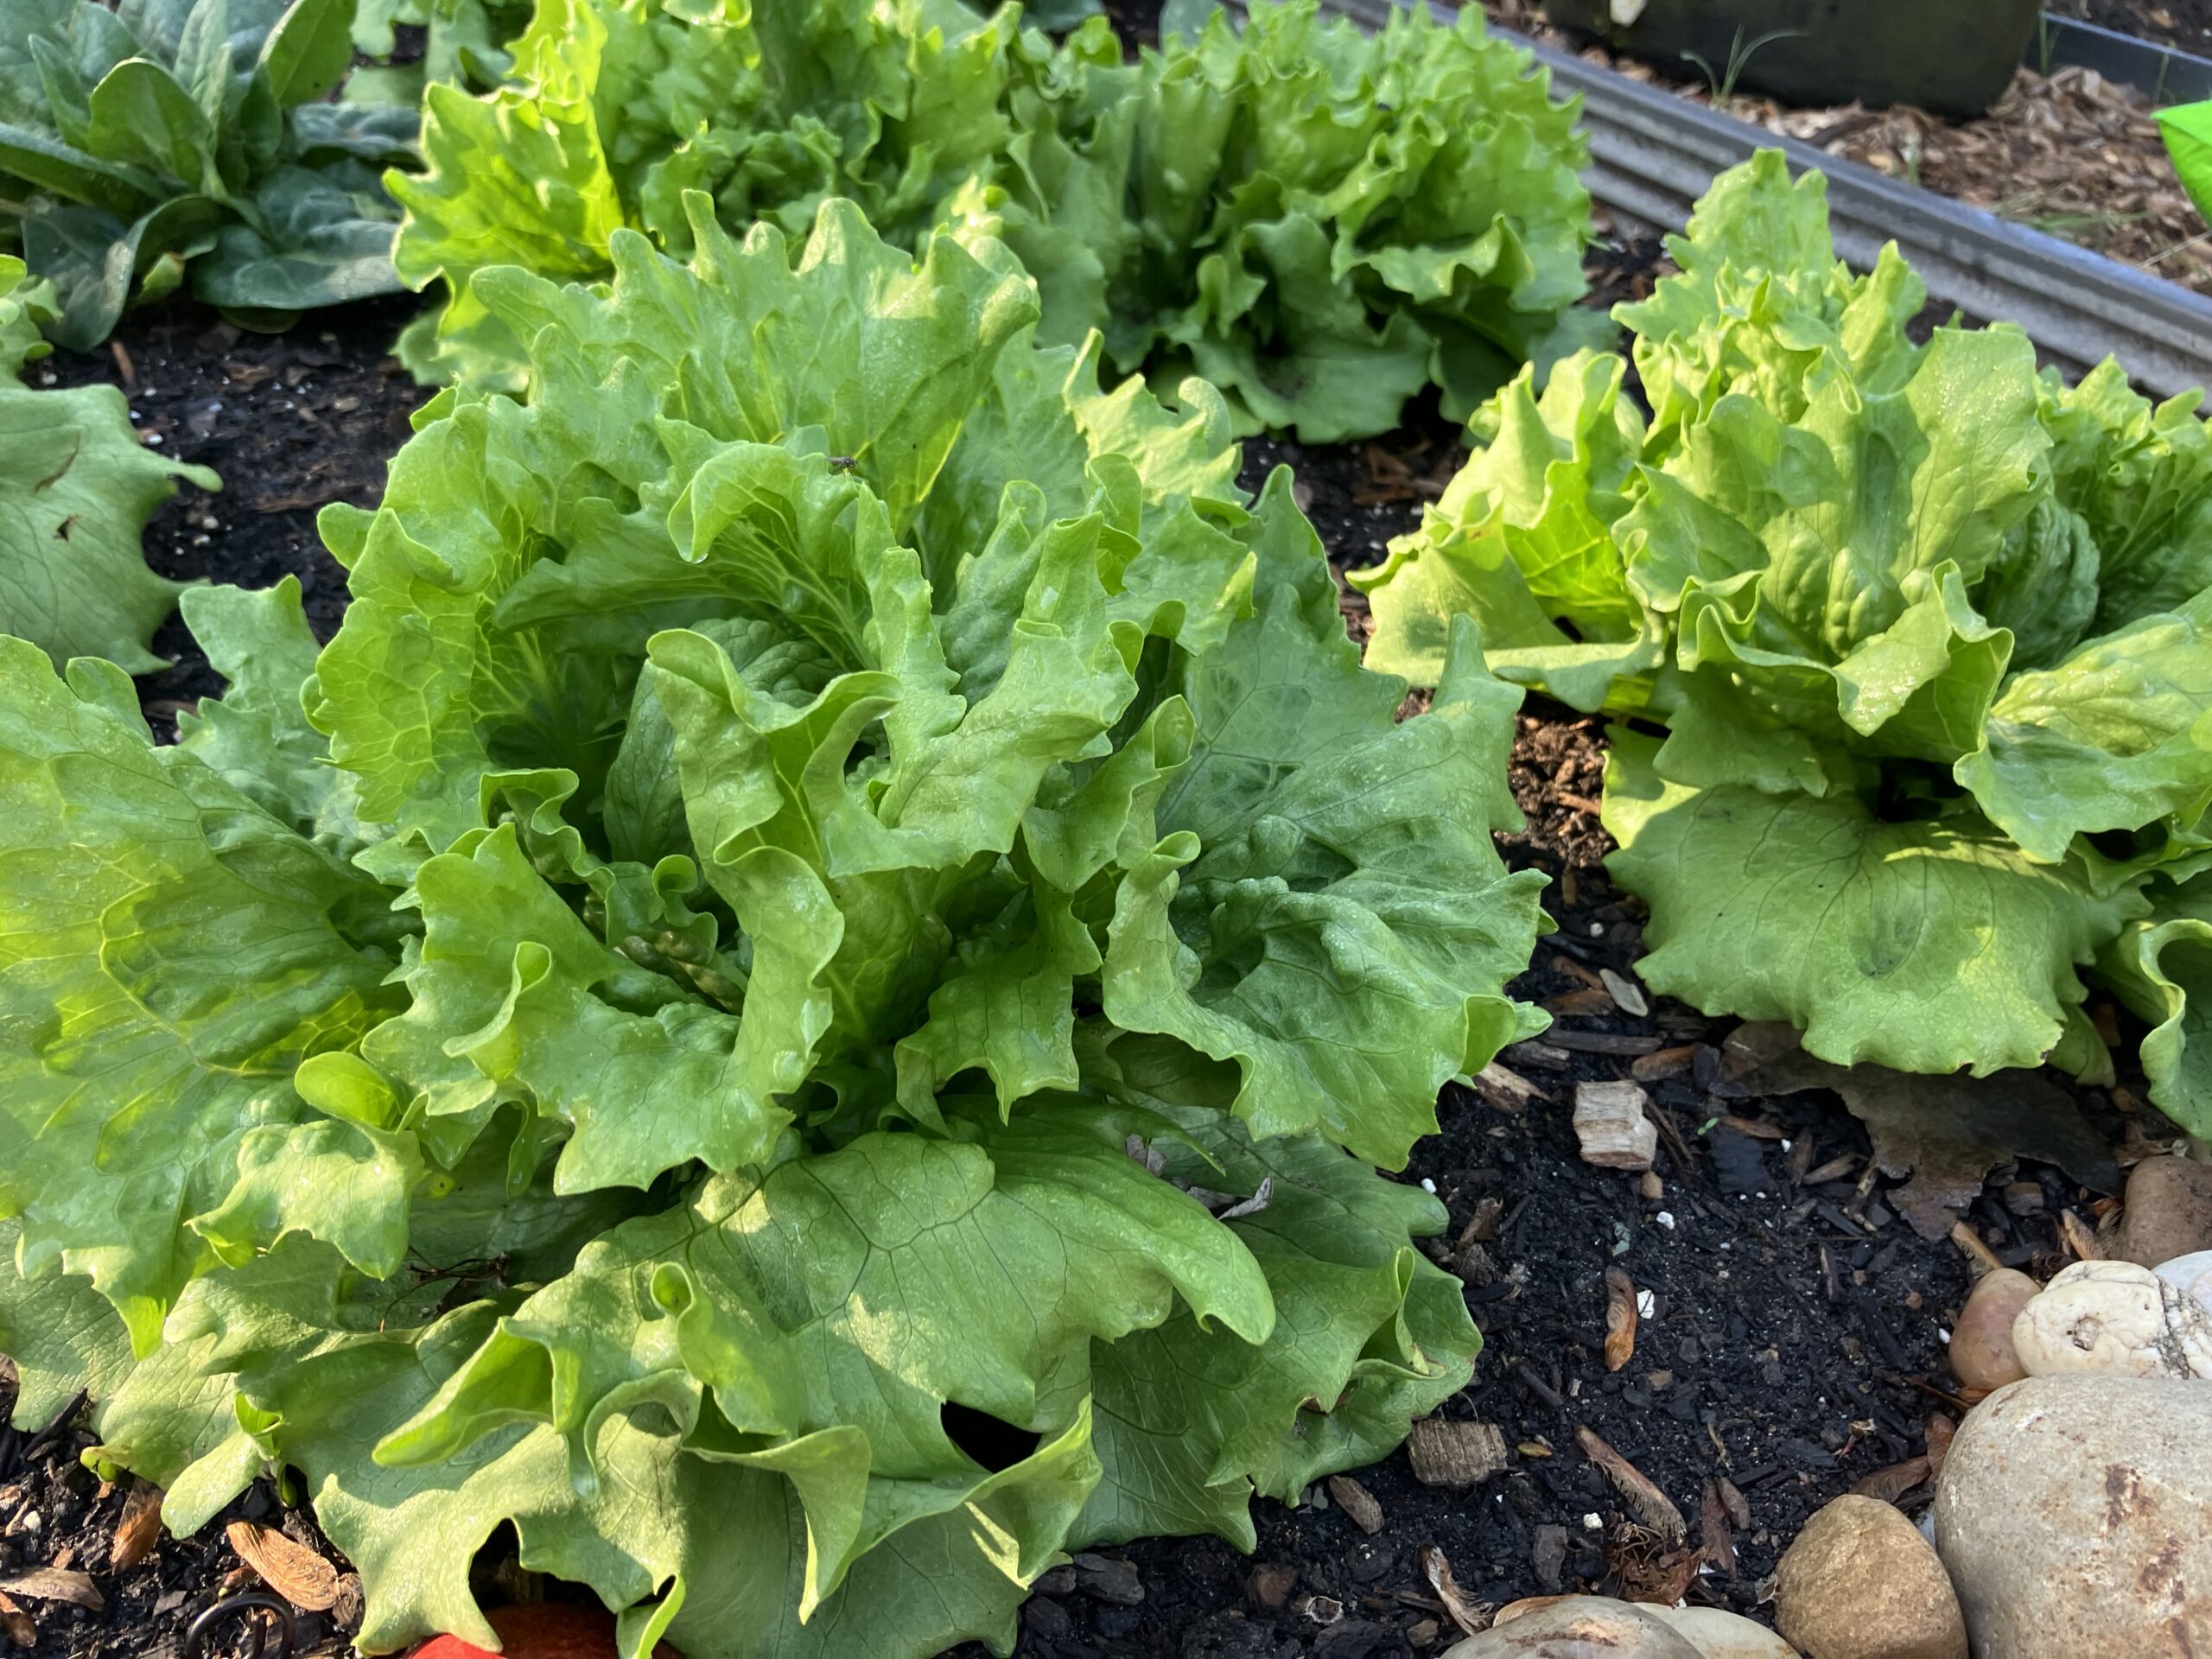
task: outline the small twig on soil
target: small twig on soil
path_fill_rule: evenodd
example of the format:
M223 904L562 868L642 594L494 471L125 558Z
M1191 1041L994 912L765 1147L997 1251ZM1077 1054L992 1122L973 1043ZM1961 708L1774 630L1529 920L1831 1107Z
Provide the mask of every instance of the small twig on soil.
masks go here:
M1562 1409L1565 1403L1564 1397L1554 1389L1525 1361L1516 1361L1511 1367L1512 1374L1533 1394L1546 1405L1554 1410Z

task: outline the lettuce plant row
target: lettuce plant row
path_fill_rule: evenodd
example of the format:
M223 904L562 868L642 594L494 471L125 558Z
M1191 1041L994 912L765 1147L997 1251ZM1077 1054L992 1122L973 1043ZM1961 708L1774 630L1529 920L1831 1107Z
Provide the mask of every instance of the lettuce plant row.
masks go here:
M1371 38L1348 21L1321 22L1315 0L1254 7L1240 34L1218 10L1201 30L1127 63L1108 22L1095 16L1057 48L1008 5L986 19L956 0L665 5L659 0L543 0L505 86L486 98L433 86L424 110L427 175L390 179L406 211L396 257L410 283L448 283L449 306L411 334L403 353L424 378L514 377L523 345L468 296L467 276L485 265L516 264L557 278L603 281L616 228L636 227L679 257L691 246L683 191L707 190L727 226L766 220L798 233L828 196L855 200L880 233L906 246L938 224L1003 238L1039 281L1045 342L1074 345L1100 328L1110 364L1169 386L1192 370L1222 389L1237 431L1292 428L1313 442L1370 435L1395 427L1407 401L1433 382L1455 418L1467 414L1525 360L1548 365L1604 325L1580 308L1590 204L1576 177L1586 151L1572 104L1554 103L1526 53L1488 35L1472 7L1447 28L1413 8Z
M1543 1020L1503 993L1533 948L1541 877L1504 870L1491 832L1517 821L1503 774L1518 690L1491 677L1463 625L1428 713L1398 722L1404 681L1363 669L1286 473L1246 495L1223 400L1194 379L1171 409L1135 381L1101 390L1098 349L1039 344L1038 291L1003 246L934 237L912 260L835 202L798 251L771 225L734 241L694 193L684 262L617 230L603 285L485 270L467 298L528 349L519 396L452 388L423 408L378 508L325 513L353 597L337 637L317 652L295 588L188 590L184 614L231 688L156 747L120 668L0 643L0 1344L21 1370L20 1423L92 1393L99 1464L161 1484L172 1529L200 1527L264 1468L296 1470L325 1531L362 1574L368 1652L442 1630L491 1639L467 1587L472 1554L511 1523L525 1567L587 1585L620 1614L626 1653L925 1656L969 1637L1007 1645L1026 1585L1065 1548L1143 1535L1210 1532L1249 1547L1249 1500L1376 1457L1465 1381L1478 1340L1456 1282L1411 1247L1446 1220L1434 1198L1377 1174L1433 1128L1436 1090Z
M2186 1128L2212 1133L2212 436L2191 396L2152 407L2109 362L2073 386L2037 367L2032 345L2015 328L1946 327L1915 343L1925 291L1892 246L1862 276L1834 258L1819 175L1792 181L1776 152L1721 177L1671 250L1681 269L1643 302L1619 307L1650 418L1625 393L1630 360L1592 353L1560 365L1539 397L1525 374L1481 413L1478 450L1421 526L1363 579L1377 620L1369 664L1425 680L1441 675L1447 636L1478 618L1494 670L1582 709L1618 714L1604 807L1618 879L1651 905L1645 980L1710 1012L1792 1021L1821 1058L1933 1072L2058 1064L2094 1077L2109 1067L2082 976L2099 978L2153 1026L2142 1052L2156 1101Z

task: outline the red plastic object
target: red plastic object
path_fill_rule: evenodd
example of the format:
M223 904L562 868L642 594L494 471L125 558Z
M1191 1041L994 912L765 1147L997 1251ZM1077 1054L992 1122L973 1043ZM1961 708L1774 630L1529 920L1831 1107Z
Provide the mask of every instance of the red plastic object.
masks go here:
M441 1635L415 1650L412 1659L618 1659L614 1618L599 1607L575 1602L511 1605L488 1612L487 1619L502 1641L504 1655L497 1655L453 1635ZM664 1641L655 1648L655 1659L682 1659Z

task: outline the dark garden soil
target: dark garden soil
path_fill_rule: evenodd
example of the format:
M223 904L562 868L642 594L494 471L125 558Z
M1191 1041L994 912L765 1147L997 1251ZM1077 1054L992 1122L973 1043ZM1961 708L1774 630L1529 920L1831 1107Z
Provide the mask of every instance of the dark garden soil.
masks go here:
M1472 1385L1439 1414L1498 1428L1503 1465L1468 1487L1423 1484L1403 1452L1294 1506L1255 1503L1260 1548L1249 1559L1216 1540L1156 1541L1083 1556L1048 1574L1022 1617L1025 1659L1374 1659L1439 1649L1457 1633L1427 1563L1445 1561L1468 1611L1567 1588L1707 1601L1759 1614L1763 1580L1802 1522L1823 1502L1923 1453L1931 1411L1956 1411L1942 1346L1969 1283L1961 1249L1921 1237L1886 1199L1865 1131L1830 1094L1718 1100L1701 1087L1730 1026L1656 999L1648 1016L1630 1018L1599 986L1599 969L1630 976L1640 946L1639 910L1605 879L1599 722L1535 702L1522 716L1511 778L1529 827L1503 842L1510 861L1554 877L1545 901L1559 924L1514 990L1553 1009L1554 1032L1504 1059L1541 1097L1447 1088L1440 1134L1421 1146L1404 1179L1433 1186L1452 1217L1431 1252L1460 1273L1485 1343ZM185 490L149 528L148 556L164 573L264 585L289 572L306 585L309 618L327 638L344 605L342 575L314 536L314 510L332 500L372 502L420 393L383 354L404 311L391 305L337 311L289 337L241 336L197 308L175 305L129 319L114 354L48 364L60 383L123 383L149 440L224 474L221 496ZM132 1494L105 1488L76 1461L91 1433L67 1425L37 1438L0 1427L0 1580L42 1566L89 1573L100 1608L21 1597L6 1620L26 1659L176 1656L195 1616L254 1581L216 1525L118 1569L111 1553ZM1371 564L1441 489L1460 459L1454 430L1428 410L1391 440L1327 449L1252 443L1247 483L1279 461L1296 466L1307 507L1338 566ZM2003 1204L1986 1188L1970 1219L2000 1259L2049 1268L2060 1259L2059 1210L2090 1218L2094 1196L2051 1169L2024 1164ZM1581 1162L1567 1110L1577 1082L1630 1077L1648 1089L1662 1145L1649 1178ZM180 664L141 683L149 712L166 724L179 702L218 688L175 626L160 640ZM1687 1523L1681 1537L1593 1464L1580 1433L1595 1434L1664 1495ZM1599 301L1644 291L1658 251L1649 242L1592 252ZM1606 1369L1608 1272L1646 1298L1631 1358ZM265 1481L226 1516L278 1524L327 1553L305 1510L287 1510ZM336 1651L346 1624L340 1609L302 1621L301 1651ZM2109 1096L2082 1092L2101 1130L2117 1140ZM480 1564L512 1594L515 1575L493 1548ZM1364 635L1363 602L1347 597L1348 625ZM0 1380L0 1423L14 1395Z
M2051 13L2076 17L2116 32L2203 55L2212 55L2212 0L2051 0L2045 9Z

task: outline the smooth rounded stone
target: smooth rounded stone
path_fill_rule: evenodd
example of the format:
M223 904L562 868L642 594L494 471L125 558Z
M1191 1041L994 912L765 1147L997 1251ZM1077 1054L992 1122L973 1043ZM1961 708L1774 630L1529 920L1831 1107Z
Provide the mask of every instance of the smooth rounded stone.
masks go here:
M2192 1298L2212 1313L2212 1250L2203 1250L2162 1262L2154 1269L2159 1277Z
M2015 1351L2012 1326L2022 1308L2043 1288L2032 1277L2013 1269L1999 1268L1985 1274L1973 1287L1950 1339L1948 1356L1955 1376L1966 1387L1990 1391L2028 1375Z
M2162 1378L2075 1374L2034 1376L1999 1391L1968 1414L1951 1446L1933 1504L1939 1549L1958 1589L1977 1653L2001 1659L2201 1659L2212 1651L2212 1389Z
M1568 1596L1530 1599L1535 1605L1510 1605L1490 1630L1464 1639L1446 1650L1441 1659L1707 1659L1697 1647L1651 1614L1654 1610L1605 1598Z
M1800 1659L1796 1649L1775 1632L1745 1617L1714 1608L1672 1608L1652 1605L1641 1609L1688 1638L1705 1659Z
M1960 1606L1941 1560L1915 1525L1891 1503L1847 1494L1833 1500L1809 1520L1778 1563L1774 1607L1777 1628L1809 1659L1967 1659L1967 1633Z
M2163 1155L2145 1160L2133 1169L2125 1189L2121 1224L2114 1241L2116 1257L2150 1268L2177 1257L2212 1249L2212 1165L2177 1156Z
M2022 1308L2013 1324L2012 1342L2021 1366L2031 1376L2072 1372L2099 1372L2179 1379L2212 1377L2212 1313L2149 1268L2126 1261L2077 1262L2056 1275L2039 1294Z

